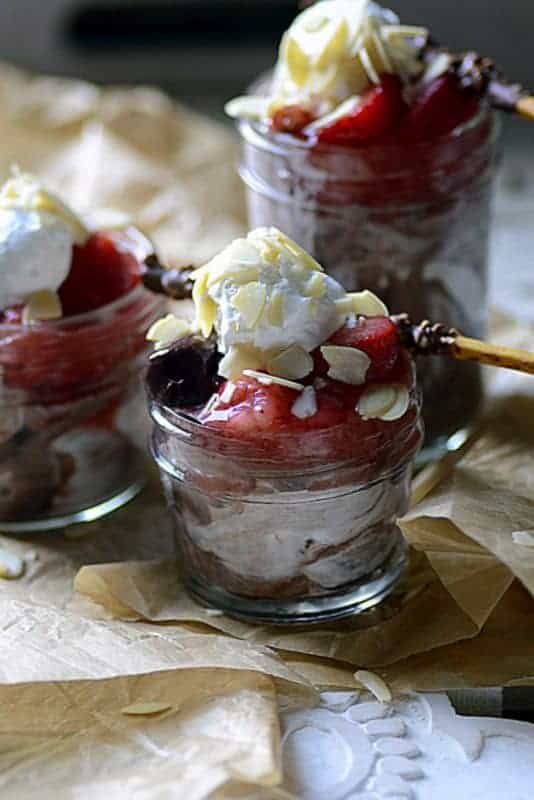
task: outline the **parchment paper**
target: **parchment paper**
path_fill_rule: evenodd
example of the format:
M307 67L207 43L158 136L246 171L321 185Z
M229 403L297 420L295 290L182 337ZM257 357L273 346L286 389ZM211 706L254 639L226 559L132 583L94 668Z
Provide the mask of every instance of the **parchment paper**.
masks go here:
M0 545L26 558L26 574L18 581L0 581L2 632L0 655L0 787L7 800L37 796L57 800L183 797L200 800L206 797L289 798L273 785L280 777L277 718L279 707L318 702L314 686L354 687L354 665L376 667L397 687L428 689L527 681L534 676L533 623L534 555L513 543L512 531L533 529L531 439L512 435L533 416L527 399L503 400L485 434L465 461L402 524L413 547L411 568L405 583L381 610L354 620L307 631L248 626L202 610L179 591L172 536L155 472L144 495L106 520L62 533L21 538L0 537ZM225 129L186 110L153 89L102 89L75 81L33 77L0 64L0 173L5 175L13 162L41 176L81 212L98 213L106 223L129 217L152 237L168 265L201 264L245 228L243 195L235 171L236 147L232 135ZM158 701L171 707L155 717L129 717L121 711L130 704ZM494 390L504 397L523 390L523 383L500 379ZM523 334L506 324L500 332L515 341Z

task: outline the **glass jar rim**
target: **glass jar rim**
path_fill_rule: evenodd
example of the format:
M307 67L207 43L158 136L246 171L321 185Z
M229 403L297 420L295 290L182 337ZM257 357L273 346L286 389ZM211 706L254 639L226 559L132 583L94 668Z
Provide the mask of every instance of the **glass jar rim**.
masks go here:
M280 133L273 135L265 123L246 119L239 119L236 124L241 136L252 144L280 155L292 152L300 152L304 154L313 150L327 155L346 156L350 154L355 158L364 154L383 153L392 154L406 152L407 148L412 152L424 154L446 144L457 142L464 136L470 133L487 121L491 121L491 136L489 141L493 142L498 139L502 125L499 115L487 107L483 105L476 114L447 133L430 139L410 144L401 144L394 142L383 144L370 144L360 147L351 147L326 143L319 143L314 140L301 139L290 134Z
M320 143L320 149L322 153L336 155L351 153L357 154L382 152L393 153L409 149L424 153L440 144L457 141L464 135L469 133L487 120L492 121L492 134L491 141L495 141L499 136L502 126L500 116L486 103L481 103L478 112L470 118L447 133L431 139L410 145L401 145L393 143L385 145L381 144L367 145L361 148L353 148L330 144ZM288 134L269 135L269 130L265 123L241 118L236 121L237 127L244 138L253 138L271 145L275 143L279 146L279 154L293 150L305 152L318 147L317 142L299 138ZM262 89L272 78L274 70L270 69L260 74L247 88L246 95L263 95ZM244 135L250 131L250 136Z
M267 467L275 467L282 470L288 463L287 458L271 455L267 458L257 455L250 455L251 441L230 437L221 431L202 423L193 417L169 407L152 398L149 402L149 411L154 424L169 435L183 437L190 445L205 449L206 441L210 442L217 457L238 462L242 465L262 463ZM357 460L354 456L344 456L335 460L297 455L291 462L290 472L297 468L303 472L321 472L329 469L349 466ZM309 441L321 440L347 428L347 422L330 427L306 432L292 433L281 432L267 437L279 445L284 442L291 443L306 436ZM422 427L421 404L421 392L417 386L411 393L413 406L417 413L396 430L395 442L404 435L409 436ZM403 463L411 460L419 448L419 444L408 454L394 465L380 474L380 478L394 471ZM361 438L361 442L367 445L380 441L380 433L373 433ZM195 434L200 434L203 441L194 442ZM362 465L371 463L359 460Z

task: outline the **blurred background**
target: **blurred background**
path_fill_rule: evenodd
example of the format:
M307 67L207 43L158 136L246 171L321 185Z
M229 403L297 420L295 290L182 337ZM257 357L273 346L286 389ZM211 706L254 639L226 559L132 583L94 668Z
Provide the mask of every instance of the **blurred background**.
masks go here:
M254 77L274 63L278 40L299 9L299 0L0 0L0 58L37 72L81 78L103 84L150 84L160 87L178 99L223 121L223 102L244 90ZM496 223L492 232L491 284L494 301L506 309L534 319L532 254L534 247L532 220L534 213L534 124L503 114L505 136L504 158L496 204ZM427 25L437 40L456 49L475 49L494 58L508 76L534 89L534 58L530 57L531 32L534 27L534 0L382 0L396 11L404 23Z
M2 0L0 4L0 58L42 72L80 77L101 83L146 83L158 85L180 99L212 114L220 115L224 101L244 88L254 76L273 62L276 44L298 9L298 0ZM466 0L446 3L441 0L389 0L388 4L408 23L418 23L430 28L437 39L458 49L474 48L495 58L510 76L534 86L534 59L527 58L534 19L534 0Z

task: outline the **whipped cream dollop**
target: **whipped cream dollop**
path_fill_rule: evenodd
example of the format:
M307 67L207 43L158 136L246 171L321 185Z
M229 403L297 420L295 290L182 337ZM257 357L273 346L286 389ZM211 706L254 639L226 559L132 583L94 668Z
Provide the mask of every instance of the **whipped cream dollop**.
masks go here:
M423 71L421 49L429 34L425 28L401 25L395 14L368 0L321 0L300 13L283 36L269 95L237 98L227 103L226 110L231 117L254 118L270 118L279 108L296 104L308 110L317 119L334 113L342 104L351 103L351 109L356 106L361 95L372 86L380 83L380 76L385 73L397 74L404 82Z
M78 217L61 199L44 188L37 178L14 169L12 177L0 188L0 308L27 303L34 293L45 291L56 293L70 271L73 243L83 244L89 234Z

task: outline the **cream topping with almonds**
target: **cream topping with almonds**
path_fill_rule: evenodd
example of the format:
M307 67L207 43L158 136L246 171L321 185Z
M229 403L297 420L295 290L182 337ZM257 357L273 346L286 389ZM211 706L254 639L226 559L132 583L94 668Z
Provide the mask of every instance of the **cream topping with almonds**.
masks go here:
M260 119L270 117L281 107L296 104L306 109L319 119L331 114L348 101L352 108L357 106L359 97L373 85L380 83L380 76L385 73L396 74L405 81L423 71L421 49L429 34L424 28L400 25L396 15L367 0L321 0L299 14L282 39L269 97L239 97L227 104L226 111L232 117Z
M388 315L388 310L381 300L368 290L347 294L341 285L324 273L321 266L297 244L276 228L260 228L233 242L209 262L192 273L195 316L192 323L169 314L153 324L146 338L165 352L172 349L172 344L191 334L191 342L209 338L213 354L218 350L221 356L216 363L217 376L228 380L220 393L214 392L201 413L205 420L220 402L230 404L234 396L237 381L244 376L266 386L280 386L295 392L291 413L302 420L314 416L318 410L317 393L329 386L328 380L315 373L318 357L327 363L321 367L328 379L353 387L364 388L353 411L365 420L395 421L405 415L410 403L410 393L402 383L378 383L375 377L369 386L365 387L372 361L367 352L350 343L340 345L329 337L343 329L350 330L358 325L358 317L375 318Z
M14 170L12 176L0 189L0 308L33 302L28 321L61 317L60 301L51 297L59 288L70 271L73 243L83 243L88 234L83 224L73 211L56 196L44 188L35 177ZM44 316L38 317L40 311Z
M340 326L340 314L335 302L346 296L344 289L332 278L324 273L320 265L299 246L274 227L253 230L246 238L236 240L210 262L195 273L194 297L197 325L205 337L215 328L220 352L227 354L236 348L248 348L260 353L260 362L266 362L292 346L298 346L308 353L323 342Z
M237 239L205 265L193 272L195 317L192 323L177 318L171 314L156 322L148 332L147 339L159 347L165 347L190 332L198 331L206 338L215 333L218 349L223 355L218 368L219 375L231 381L243 374L259 373L267 383L269 376L287 386L306 378L313 370L312 351L321 346L348 318L356 316L388 316L388 310L381 300L369 291L347 293L306 251L276 228L260 228L250 232L246 238ZM366 354L354 348L330 346L321 348L330 368L329 376L353 385L363 385L370 361Z

